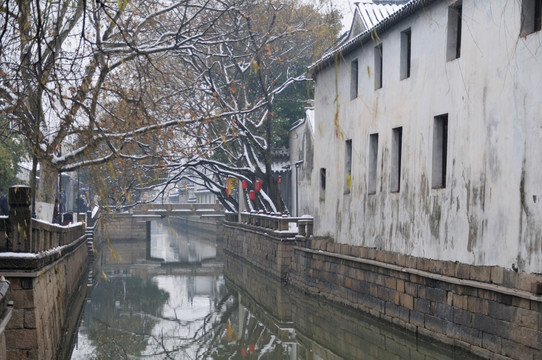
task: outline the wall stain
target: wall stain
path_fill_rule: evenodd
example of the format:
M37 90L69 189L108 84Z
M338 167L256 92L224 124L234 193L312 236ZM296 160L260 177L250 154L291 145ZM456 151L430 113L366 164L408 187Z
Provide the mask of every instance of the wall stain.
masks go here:
M430 219L430 227L431 233L433 237L434 238L438 240L439 239L439 235L440 223L442 213L441 206L439 199L437 197L433 197L432 212L431 210Z

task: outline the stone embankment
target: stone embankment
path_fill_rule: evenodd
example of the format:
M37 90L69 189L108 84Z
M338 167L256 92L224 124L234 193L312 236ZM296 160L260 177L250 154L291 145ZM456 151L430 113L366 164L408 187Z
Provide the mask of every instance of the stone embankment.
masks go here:
M476 266L448 261L439 261L398 254L375 249L336 243L327 239L313 239L299 234L282 232L265 226L258 226L245 220L240 223L230 216L224 224L225 251L255 266L301 290L364 311L414 332L466 350L487 359L542 359L542 275L521 273L495 266Z
M0 217L0 275L9 281L9 299L13 301L11 317L4 328L0 319L0 358L5 350L5 359L54 359L62 352L67 330L71 324L70 310L82 304L86 290L86 279L88 255L87 237L83 223L64 227L38 221L31 217L30 204L30 187L20 186L10 188L9 197L10 210L9 217ZM0 304L0 317L6 308ZM6 283L0 280L0 288L4 288Z
M5 331L12 316L13 310L13 303L10 299L10 284L5 278L1 277L0 280L0 359L6 359L7 355L6 342Z

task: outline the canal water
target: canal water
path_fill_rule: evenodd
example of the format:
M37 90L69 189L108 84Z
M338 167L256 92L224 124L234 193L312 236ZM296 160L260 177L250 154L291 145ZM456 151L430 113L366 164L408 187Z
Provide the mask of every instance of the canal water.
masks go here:
M306 296L262 274L242 261L223 252L213 233L195 232L188 227L172 225L162 221L152 223L150 259L145 241L114 241L104 250L96 268L99 274L82 310L71 359L295 359L318 360L357 359L474 359L475 357L442 344L419 337L357 311Z

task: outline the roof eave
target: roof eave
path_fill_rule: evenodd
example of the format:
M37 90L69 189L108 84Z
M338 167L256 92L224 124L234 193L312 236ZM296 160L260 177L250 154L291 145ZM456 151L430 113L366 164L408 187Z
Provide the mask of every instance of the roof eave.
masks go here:
M424 6L425 6L437 0L414 0L404 5L400 10L399 10L373 27L361 33L334 50L330 52L308 67L308 72L314 76L331 64L340 56L344 56L361 47L363 43L373 39L375 34L379 34L384 32L389 28L408 17Z

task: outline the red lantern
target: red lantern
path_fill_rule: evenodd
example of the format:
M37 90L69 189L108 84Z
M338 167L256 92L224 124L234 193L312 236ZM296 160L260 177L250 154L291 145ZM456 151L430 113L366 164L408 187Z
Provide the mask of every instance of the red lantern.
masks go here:
M246 190L247 188L247 182L248 181L244 180L242 182L242 189Z
M254 353L255 351L255 345L256 344L253 343L249 344L249 351L250 353Z
M257 180L255 183L255 190L257 191L261 191L261 184L262 186L261 180Z
M254 201L256 197L255 196L255 192L254 190L250 190L249 193L249 199L253 201L253 199Z
M282 178L283 177L279 176L277 178L277 183L280 184L282 183Z
M241 352L242 357L246 357L247 355L247 349L246 347L242 347Z

